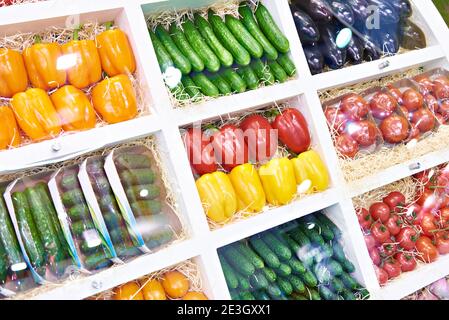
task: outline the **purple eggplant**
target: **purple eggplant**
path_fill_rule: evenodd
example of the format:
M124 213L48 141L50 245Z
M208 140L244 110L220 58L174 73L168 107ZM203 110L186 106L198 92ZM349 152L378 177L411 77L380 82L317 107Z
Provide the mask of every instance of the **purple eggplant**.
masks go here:
M310 70L313 75L318 74L323 72L324 64L324 59L322 54L320 50L319 49L317 44L309 44L311 45L306 45L303 47L304 51Z
M351 7L341 1L335 0L326 0L327 4L328 4L331 11L334 16L334 18L347 27L353 25L355 21L354 13Z
M358 36L354 35L353 36L347 48L347 56L350 61L354 64L359 64L363 62L364 56L364 43Z
M411 16L413 12L412 6L409 0L378 0L385 3L386 3L394 8L398 14L401 19L407 18Z
M298 34L301 40L302 44L309 44L318 42L320 37L319 31L315 23L309 15L295 6L291 4L291 9L294 20Z
M368 40L364 39L364 60L368 61L372 61L380 59L382 55L382 52L375 44Z
M369 11L369 3L365 0L341 0L352 9L354 15L354 19L355 21L354 26L356 30L357 31L361 32L361 30L365 28L366 24L366 22L371 13Z
M337 33L337 29L332 25L328 25L324 26L320 26L320 32L321 38L319 44L319 48L324 58L324 63L332 69L339 69L343 67L346 62L346 49L341 49L337 47L336 41Z
M385 26L394 24L398 24L400 20L400 14L398 10L393 6L391 5L391 1L379 0L368 0L370 5L378 7L376 11L372 12L372 14L376 13L379 14L379 19L380 27L382 30Z
M333 17L332 13L329 9L328 6L324 0L292 0L292 4L293 4L304 11L317 23L327 23L331 22Z

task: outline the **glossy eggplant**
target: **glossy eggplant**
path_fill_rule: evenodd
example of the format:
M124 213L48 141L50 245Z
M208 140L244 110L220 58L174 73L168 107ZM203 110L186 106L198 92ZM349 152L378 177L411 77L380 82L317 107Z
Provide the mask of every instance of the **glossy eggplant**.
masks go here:
M379 51L388 54L394 54L398 52L400 47L399 42L398 32L393 28L387 28L383 29L374 29L369 32L369 38L373 44L377 47Z
M368 40L365 39L364 42L364 60L368 61L372 61L380 59L382 55L382 51L372 42Z
M411 4L409 0L378 0L390 5L395 8L399 15L401 19L410 17L413 13L412 5Z
M351 8L353 12L355 22L354 25L356 31L361 32L361 30L365 28L366 22L371 13L369 10L369 3L365 0L343 0L343 2Z
M389 1L381 0L368 0L370 5L378 7L376 12L379 16L379 21L381 30L382 29L387 25L398 24L400 20L400 12L393 6L392 5L390 0Z
M353 25L355 21L354 13L351 7L343 2L342 1L334 0L326 0L326 1L329 6L334 17L334 18L347 27Z
M400 33L400 45L404 48L410 50L425 48L426 46L426 37L423 31L414 23L408 19L405 19L401 24L400 30L399 35Z
M347 48L347 58L354 64L359 64L363 62L364 54L364 43L358 36L354 35L353 36Z
M319 41L320 36L318 28L315 23L309 15L295 6L296 5L291 5L291 9L294 20L298 34L301 40L302 44L308 44L315 43Z
M313 44L309 45L306 45L303 47L306 58L309 65L310 70L313 75L318 74L323 72L324 64L324 58L317 44Z
M324 63L332 69L339 69L343 67L346 62L346 49L342 49L338 48L336 43L337 33L337 29L332 25L328 25L319 27L321 38L319 44L319 48L324 58Z
M300 9L304 11L317 23L327 23L331 22L333 17L332 13L329 9L327 3L323 0L292 0L291 2Z

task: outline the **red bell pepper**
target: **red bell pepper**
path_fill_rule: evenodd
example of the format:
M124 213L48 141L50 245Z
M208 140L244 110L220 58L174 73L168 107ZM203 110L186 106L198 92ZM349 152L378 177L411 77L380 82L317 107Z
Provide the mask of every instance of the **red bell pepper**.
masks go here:
M276 153L278 145L278 138L276 130L274 130L269 121L261 115L252 115L242 121L239 127L243 130L245 137L245 142L247 143L249 151L249 156L252 161L257 162L263 161L271 158Z
M286 145L290 150L297 154L307 151L309 148L311 143L311 139L308 128L307 123L304 117L301 112L293 108L289 108L284 110L281 114L276 117L273 123L273 128L277 129L280 141Z
M187 152L192 169L198 174L201 175L214 172L218 170L213 148L211 144L211 139L202 132L200 128L190 128L184 135L183 139Z
M225 125L217 132L212 136L212 144L215 151L215 155L217 162L221 163L222 167L227 171L231 171L235 167L239 165L244 164L248 162L248 147L245 141L243 131L235 125Z

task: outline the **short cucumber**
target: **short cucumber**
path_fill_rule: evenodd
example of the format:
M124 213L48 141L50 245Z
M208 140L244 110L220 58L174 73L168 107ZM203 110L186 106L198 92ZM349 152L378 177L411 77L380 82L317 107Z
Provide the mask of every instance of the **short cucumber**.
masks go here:
M164 73L168 68L173 66L175 64L174 63L170 55L164 46L155 34L150 30L149 29L149 34L151 39L158 63L160 67L161 72Z
M292 294L293 290L293 287L289 281L282 277L279 277L276 282L279 288L280 288L284 295L288 296Z
M80 248L82 253L87 256L98 252L102 248L100 244L100 246L90 247L87 241L80 241L81 243Z
M186 93L183 85L182 82L179 82L175 87L169 88L170 91L174 97L177 101L184 101L190 98L188 94Z
M269 282L266 278L261 270L258 270L249 278L251 286L257 290L265 289L268 287L269 283Z
M93 229L95 229L95 227L92 221L86 220L84 221L80 221L76 222L71 225L72 233L73 231L74 235L80 238L82 237L84 232Z
M210 80L219 90L221 95L228 95L232 93L232 89L230 85L221 75L217 73L210 76Z
M315 215L309 215L305 217L300 220L302 221L313 224L316 226L319 233L323 238L326 241L330 241L334 240L335 237L332 231L328 226L328 225L323 223L319 221Z
M256 299L260 301L267 301L271 300L271 299L267 293L267 292L263 290L259 290L254 292L253 293Z
M310 300L304 296L305 295L299 294L294 292L291 297L292 300L303 301L305 301Z
M142 154L127 152L128 153L123 153L118 155L114 157L114 162L116 166L119 170L134 169L146 169L151 168L153 164L151 160L147 155L143 154Z
M244 66L248 65L250 63L251 59L250 53L241 45L223 21L220 16L216 15L216 14L213 10L209 10L208 15L208 19L211 25L213 30L217 37L226 49L230 51L233 56L238 64Z
M245 49L249 52L252 57L257 58L261 58L264 52L262 46L257 41L245 27L241 21L231 15L225 15L225 24L235 37Z
M95 254L88 256L84 261L84 263L87 269L89 270L98 269L100 265L101 266L104 266L107 261L109 260L104 251L102 249L101 251Z
M326 262L326 265L329 270L334 277L342 275L344 271L343 270L342 266L336 261L332 259L328 259Z
M5 283L6 282L8 273L9 265L7 258L7 254L5 249L2 243L0 241L0 285Z
M347 259L344 259L346 260L340 262L341 266L343 267L344 271L350 274L356 271L355 267L353 263Z
M267 292L270 297L275 300L279 300L282 296L283 294L281 290L277 284L275 283L270 283L270 284L267 289Z
M269 268L265 268L261 270L267 280L270 282L275 282L277 278L277 276L275 272L271 269Z
M255 59L251 64L251 66L261 82L265 83L267 85L271 85L275 83L275 79L274 75L270 69L269 66L264 63L259 59Z
M235 248L231 246L227 246L229 247L224 248L223 253L226 259L234 269L243 275L248 277L255 273L255 268L247 258L243 255Z
M259 3L255 12L255 16L260 28L265 35L271 43L279 52L283 53L287 53L290 48L290 44L288 39L284 35L277 25L272 16L265 6L261 3Z
M206 68L211 72L217 72L220 68L221 64L219 59L202 37L200 33L196 28L193 22L187 19L182 25L184 32L186 37L193 49L201 58Z
M133 212L136 216L146 216L155 215L160 213L162 209L162 203L158 200L142 200L135 202L131 203L131 208Z
M61 199L65 207L70 207L85 203L85 199L83 194L81 190L77 188L70 191L68 191L62 194Z
M222 73L223 78L228 82L233 90L239 93L242 93L246 91L247 87L245 82L233 69L229 68L226 68Z
M284 245L278 238L276 238L273 233L267 232L262 236L262 239L273 252L282 260L287 261L292 257L292 253L288 246Z
M279 64L282 67L289 77L291 77L295 75L296 73L296 67L294 63L287 54L280 54L277 60L276 60Z
M286 81L287 81L288 77L287 73L284 70L276 61L268 61L268 65L270 68L275 77L278 82L283 83Z
M293 257L291 259L287 261L287 263L291 268L293 273L296 274L304 274L307 270L303 264L297 259Z
M315 214L315 216L322 224L326 224L332 231L334 234L335 238L339 239L342 235L342 233L336 225L324 214Z
M290 283L292 286L294 291L300 293L305 293L306 291L305 285L304 284L299 277L294 275L291 275L287 277L287 279Z
M277 275L284 277L291 275L292 271L291 267L289 265L281 263L279 267L279 268L274 269Z
M343 282L337 277L335 277L331 280L330 285L330 289L335 293L341 293L344 289L345 291L345 286Z
M0 195L0 243L3 247L5 252L5 256L0 256L0 259L5 259L8 265L11 266L20 263L24 261L21 252L17 237L15 233L14 228L11 221L8 210L1 194Z
M64 191L68 191L73 189L79 187L79 184L78 179L76 173L66 173L64 172L61 179L60 184L60 185Z
M340 293L340 294L343 298L345 300L357 300L356 296L350 291L348 289L344 288Z
M248 291L244 291L240 293L240 298L243 300L256 300L256 299L253 295L253 294Z
M192 69L191 63L183 54L178 48L172 39L169 34L162 25L158 25L155 30L156 35L172 59L176 68L177 68L185 75L190 73Z
M357 293L357 295L358 299L363 300L365 300L370 298L370 294L369 291L365 288L361 288Z
M197 13L195 15L195 24L206 42L214 52L220 60L222 65L226 67L230 67L233 63L234 59L231 53L221 44L208 21L203 17Z
M242 78L245 82L248 88L248 89L252 90L257 89L257 88L259 84L259 80L256 74L249 64L248 66L240 67L237 70L237 72Z
M238 281L239 285L238 286L239 290L246 291L246 290L250 290L251 286L249 280L249 278L242 275L238 273L236 273L236 274Z
M322 300L320 295L318 291L316 289L312 288L309 288L307 289L310 300Z
M320 296L325 300L338 300L338 298L331 290L324 286L319 286L318 291L319 289Z
M277 234L278 238L286 244L291 250L294 254L297 254L300 250L301 248L297 242L287 233L282 231Z
M198 87L194 82L190 76L183 76L181 81L184 86L185 90L189 96L190 98L194 99L198 98L202 96L202 94Z
M192 76L192 80L193 80L197 87L199 87L202 93L207 96L214 97L218 97L220 93L217 87L202 73L197 73Z
M318 285L318 281L317 279L312 272L308 270L308 271L305 272L307 273L301 274L299 276L305 284L309 287L315 287Z
M276 49L270 42L260 29L255 19L252 11L247 4L239 6L239 15L240 13L242 23L244 24L246 28L251 34L259 43L263 48L266 57L271 60L276 60L278 57L278 53Z
M200 72L204 70L205 66L203 61L201 57L195 52L186 37L182 30L174 22L169 29L170 34L174 42L178 48L184 55L184 56L188 58L192 66L192 70L196 72Z
M225 278L227 284L229 289L235 289L239 286L238 280L233 270L226 260L225 259L225 258L220 255L219 256L219 257L222 268Z
M317 279L320 284L328 284L332 279L332 274L326 264L322 263L316 263L313 268L313 272L315 275Z
M155 199L159 197L161 193L160 187L154 184L145 184L147 185L142 185L132 186L126 190L127 197L130 202L135 202L141 200L151 200Z
M309 229L309 226L305 223L301 223L299 226L300 230L308 237L313 244L321 246L325 244L325 242L324 240L319 233L317 229L319 229L317 227Z
M268 246L263 242L261 238L257 236L252 236L249 241L252 247L259 255L270 268L275 268L273 269L279 268L280 264L280 262L278 258Z
M265 267L263 260L247 245L241 242L240 242L235 245L235 246L239 252L245 256L254 266L257 269L261 269Z
M84 204L82 204L74 206L67 210L67 213L69 217L72 221L77 221L81 219L86 218L89 216L89 211L88 207Z
M344 284L346 288L350 290L354 290L358 288L359 285L355 279L350 276L350 275L344 272L339 276L340 279Z
M120 173L120 176L122 184L127 188L131 187L132 186L150 184L154 183L156 176L155 172L151 169L133 169L131 170L125 170Z
M230 290L230 292L231 300L236 301L237 301L241 300L238 292L236 291L238 290Z

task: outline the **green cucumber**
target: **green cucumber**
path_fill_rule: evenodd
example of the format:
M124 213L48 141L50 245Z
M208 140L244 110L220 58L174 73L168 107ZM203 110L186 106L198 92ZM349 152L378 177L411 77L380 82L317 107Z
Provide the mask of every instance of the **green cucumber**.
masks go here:
M335 293L331 291L331 290L324 286L320 286L318 289L319 292L321 297L325 300L338 300L338 298Z
M336 261L332 259L328 259L326 262L327 267L331 273L334 277L342 275L344 271L343 270L342 266Z
M287 73L284 70L276 61L268 61L268 65L270 68L270 69L274 75L276 80L281 83L284 83L286 80L287 82L288 77Z
M322 263L317 263L313 268L313 272L317 279L320 284L328 284L332 279L332 274L326 264Z
M155 231L148 234L143 234L143 239L145 243L149 249L153 249L159 247L168 243L173 239L174 235L174 233L172 229L169 225L164 225L160 227Z
M232 93L232 89L228 82L219 74L218 73L210 76L210 80L219 90L220 94L224 95L228 95Z
M206 68L211 72L217 72L220 68L221 64L219 59L202 37L200 33L197 29L192 21L186 20L182 25L185 35L188 41L195 52L199 55L203 62Z
M169 67L173 67L174 63L170 55L167 51L167 50L158 38L153 32L149 30L149 34L151 39L158 63L160 67L161 72L164 73Z
M235 290L231 290L230 292L231 300L235 301L239 301L240 299L239 293Z
M0 256L0 260L1 259L5 258L9 266L15 265L20 263L24 261L21 253L20 248L17 237L14 230L6 205L2 197L2 194L0 194L0 244L3 248L5 252L5 256Z
M7 254L6 250L1 242L0 243L0 284L4 284L6 282L8 273L9 266L7 259Z
M297 259L293 257L291 259L287 261L287 263L291 268L293 273L296 274L304 274L307 270L303 264Z
M284 277L291 275L292 271L291 267L289 265L281 263L279 267L273 270L275 271L277 275Z
M146 216L159 214L162 210L162 203L158 200L139 200L141 201L133 202L131 204L131 208L133 212L136 216Z
M335 238L337 239L341 238L342 234L341 230L324 214L316 214L315 216L321 223L326 225L331 229L334 234Z
M192 99L196 99L202 96L202 94L198 87L194 82L190 76L184 76L181 81L184 86L185 90L190 97Z
M181 73L185 75L190 73L192 69L191 63L183 54L178 48L172 39L169 34L162 25L158 25L155 30L155 33L171 58L173 62L175 67L179 69Z
M278 238L286 244L291 250L294 254L297 254L300 250L301 248L297 242L287 233L283 231L279 231L277 234Z
M193 75L192 74L192 79L196 85L201 91L204 95L211 97L218 97L220 93L218 88L202 73L198 73Z
M101 195L99 196L106 194L110 194L112 193L112 189L108 180L106 177L107 176L97 176L94 181L93 184L94 189L96 194Z
M354 272L355 272L356 269L353 263L347 259L344 259L346 260L340 262L341 266L343 267L344 271L350 274Z
M249 278L242 275L238 273L236 273L237 279L238 279L239 287L238 285L239 290L246 291L246 290L250 290L251 286L249 280Z
M97 269L106 265L108 261L109 263L109 259L105 253L105 252L102 251L95 254L86 257L84 261L84 264L88 270L92 270Z
M242 93L246 91L247 87L245 81L239 76L237 72L230 68L226 69L222 72L222 74L223 78L229 83L231 87L235 92Z
M279 277L276 282L276 283L281 290L284 295L287 296L291 295L293 291L293 287L289 281L282 277Z
M306 273L302 274L299 275L299 276L305 284L309 287L315 287L318 285L318 281L314 274L311 271L307 270Z
M71 227L72 231L76 237L81 238L83 237L83 233L86 231L93 229L95 229L95 227L92 221L86 220L82 221L79 221L72 224Z
M296 67L294 63L287 54L280 54L277 60L276 60L279 64L282 67L289 77L291 77L295 75L296 73Z
M239 8L239 13L241 17L242 22L246 28L250 33L259 43L263 48L266 57L271 60L276 60L278 57L278 52L274 46L270 42L264 34L260 29L258 24L254 17L252 10L250 9L248 5L241 5Z
M125 170L121 172L120 176L122 184L127 188L137 185L143 185L150 184L154 183L156 176L155 172L151 169L134 169L132 170Z
M101 248L101 244L100 246L90 247L89 246L87 241L80 241L81 243L80 248L82 253L87 256L87 255L91 255L97 253Z
M269 283L263 272L264 271L259 270L257 272L252 275L251 275L249 279L251 286L257 290L265 289L268 287Z
M305 295L299 294L294 292L291 296L292 301L293 300L302 301L308 301L309 299L304 296Z
M88 218L90 213L89 214L89 210L86 204L80 204L75 206L74 206L67 210L67 213L69 217L72 221L79 221L77 220Z
M248 277L255 273L255 268L248 259L235 248L231 246L227 246L229 247L224 248L223 253L226 259L230 264L233 268L243 275Z
M273 233L267 232L263 235L262 234L262 239L267 245L281 260L286 261L290 260L292 256L292 253L288 246L284 245L278 238L276 238Z
M73 172L68 173L64 172L62 175L60 182L60 185L64 191L69 191L78 187L79 187L79 184L78 179L76 173L71 173Z
M301 223L299 226L300 230L308 237L313 244L321 246L325 244L325 242L324 240L319 233L317 229L319 229L317 227L309 229L308 225L305 223Z
M247 245L241 242L240 242L235 245L235 246L239 252L245 256L254 266L256 269L260 269L264 268L264 261Z
M272 16L265 6L261 3L259 3L255 12L255 16L259 26L262 31L271 43L279 52L283 53L287 53L290 48L290 44L288 39L284 36L282 32L277 25Z
M323 237L325 241L330 241L334 240L335 237L332 231L328 226L327 224L320 222L316 216L314 215L309 215L301 219L302 222L306 222L315 225L317 229L319 234Z
M266 291L260 291L262 290L253 292L254 295L257 300L262 301L267 301L271 300L271 299L267 293Z
M254 71L258 77L260 81L267 85L271 85L275 83L275 77L271 70L270 70L269 66L264 63L259 59L255 59L251 64L251 67Z
M320 295L318 291L316 289L312 288L307 288L308 294L310 299L308 300L322 300Z
M256 298L248 291L244 291L240 293L240 298L243 300L256 300Z
M219 256L219 257L222 268L225 278L227 284L229 289L235 289L238 287L239 283L237 278L233 270L226 260L225 259L225 258L220 255Z
M348 274L344 272L339 276L340 279L344 284L347 289L352 290L356 290L359 286L359 285L355 279L353 278Z
M227 50L229 50L239 65L245 66L249 64L251 60L250 54L239 42L225 24L220 16L216 15L213 10L209 10L208 15L208 19L216 36Z
M73 189L62 194L61 199L65 207L70 207L85 203L85 199L81 189Z
M275 282L277 278L277 276L275 272L271 269L269 268L265 268L261 270L267 280L270 282Z
M344 288L340 293L340 294L343 298L345 300L357 300L356 296L350 291L348 289Z
M44 266L46 258L45 250L40 238L36 225L31 212L30 205L25 194L21 192L16 192L12 194L12 200L19 229L21 233L21 237L27 254L33 267L38 268Z
M252 236L249 241L252 247L259 255L270 268L275 268L273 269L279 268L280 264L280 262L278 258L274 253L265 243L261 238L257 236Z
M245 27L241 21L234 17L230 15L225 15L225 23L228 28L234 36L240 43L250 54L253 58L261 58L264 52L263 48Z
M136 169L149 169L152 167L152 163L151 158L144 154L130 153L123 153L118 155L114 158L114 162L116 166L119 170Z
M270 297L275 300L280 300L283 294L281 290L277 284L278 283L270 283L270 284L267 289L267 292Z
M338 293L344 292L342 291L345 290L345 286L343 282L337 277L335 277L331 280L330 284L330 288L333 292Z
M256 74L249 64L248 66L240 67L237 70L237 72L240 76L244 80L246 84L248 89L252 90L257 89L257 88L259 84L259 80Z
M294 275L291 275L287 277L287 279L290 283L292 286L294 291L300 293L305 293L306 291L305 285L299 277Z
M203 17L196 13L194 16L195 24L202 36L205 40L209 46L220 60L222 65L226 67L230 67L233 63L234 59L232 55L220 42L216 36L209 22Z
M205 66L203 61L201 57L195 52L186 37L182 30L174 22L169 29L170 34L174 42L178 48L183 54L184 56L188 58L192 66L192 70L196 72L200 72L204 70Z
M360 288L362 289L358 289L357 295L358 299L363 300L369 299L370 298L370 294L368 290L365 288Z
M160 187L154 184L146 184L148 185L143 185L133 186L127 189L126 191L127 197L130 202L134 202L140 200L151 200L155 199L159 197L161 193Z

